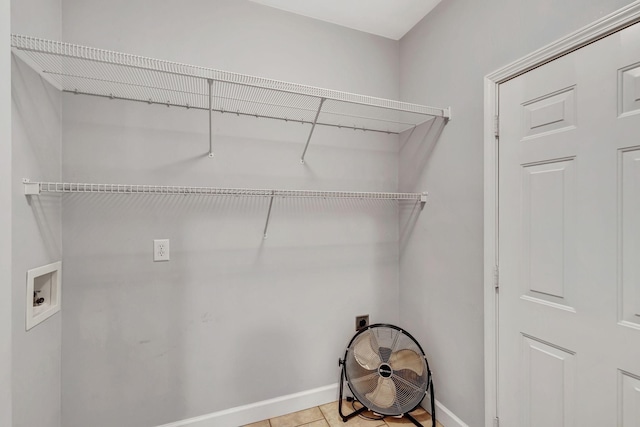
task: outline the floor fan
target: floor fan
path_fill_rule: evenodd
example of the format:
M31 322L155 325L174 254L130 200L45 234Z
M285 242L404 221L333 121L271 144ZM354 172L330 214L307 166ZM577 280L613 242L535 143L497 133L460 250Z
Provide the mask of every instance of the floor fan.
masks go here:
M423 349L409 333L396 326L387 324L374 324L359 330L350 341L345 352L344 359L338 360L341 368L339 412L344 422L368 410L382 417L388 416L405 417L418 426L422 426L410 413L418 407L428 391L430 395L432 426L436 427L433 382L427 359ZM345 416L342 410L344 384L345 380L355 399L364 406Z

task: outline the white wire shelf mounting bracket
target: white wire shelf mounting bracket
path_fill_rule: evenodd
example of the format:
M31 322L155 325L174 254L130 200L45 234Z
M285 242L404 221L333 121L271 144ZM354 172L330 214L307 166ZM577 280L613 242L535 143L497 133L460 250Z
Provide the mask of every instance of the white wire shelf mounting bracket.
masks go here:
M315 87L128 54L15 34L10 37L14 53L56 87L64 92L193 109L207 110L209 114L209 156L213 156L213 113L224 113L308 124L312 126L302 157L303 162L315 126L321 126L395 134L401 133L436 117L451 118L451 108L439 108Z
M268 210L264 229L263 234L263 238L267 240L267 233L270 219L273 205L274 198L275 196L272 190L272 196L271 194Z
M326 100L326 98L321 98L319 104L317 111L317 112L313 121L312 126L305 145L303 152L301 156L301 164L304 164L305 160L305 156L314 131L324 103Z
M48 194L80 193L84 194L159 195L170 196L175 195L186 196L190 195L197 196L225 196L248 197L262 197L270 199L263 235L266 240L274 200L276 198L342 199L391 201L404 201L419 204L422 210L427 200L427 193L381 192L362 192L340 191L310 190L264 189L207 187L121 184L76 183L54 182L36 182L24 177L23 182L25 196L35 197Z

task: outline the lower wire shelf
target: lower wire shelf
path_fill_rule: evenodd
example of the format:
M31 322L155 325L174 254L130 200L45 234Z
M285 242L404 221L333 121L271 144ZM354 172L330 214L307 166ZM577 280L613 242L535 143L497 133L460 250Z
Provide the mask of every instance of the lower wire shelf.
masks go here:
M191 186L174 186L123 184L76 183L54 182L33 182L29 179L23 179L25 196L38 196L44 193L86 193L109 194L135 194L168 195L226 196L257 197L266 197L271 198L264 231L264 239L266 236L274 197L289 198L353 199L376 200L413 201L421 204L422 208L426 202L427 193L377 192L361 192L310 190L262 189L234 188L227 188Z
M142 185L132 184L108 184L86 183L40 182L32 182L28 179L24 179L25 195L39 195L43 193L101 193L134 194L181 195L239 196L256 197L286 197L309 198L356 199L403 200L422 202L426 202L427 193L368 192L330 191L302 190L268 189L230 188L181 186Z

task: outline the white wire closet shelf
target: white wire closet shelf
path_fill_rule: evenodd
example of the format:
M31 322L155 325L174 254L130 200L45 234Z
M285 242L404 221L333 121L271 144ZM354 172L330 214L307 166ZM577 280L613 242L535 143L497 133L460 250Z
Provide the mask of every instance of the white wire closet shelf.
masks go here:
M43 193L87 193L177 195L228 196L259 197L304 198L339 199L398 200L421 202L426 202L426 193L376 192L331 191L317 190L256 189L244 188L231 188L188 186L173 186L122 184L74 183L56 182L33 182L28 179L24 179L25 195L39 195Z
M264 231L264 238L266 239L274 198L310 198L333 199L387 200L396 201L412 201L422 206L426 203L427 193L370 192L333 191L269 189L230 188L208 187L144 185L128 184L69 183L59 182L32 182L27 178L23 180L25 196L38 196L44 193L120 194L124 195L141 194L170 196L175 195L186 196L190 195L199 196L227 196L250 197L268 197L270 201Z
M211 112L226 113L310 124L311 128L302 160L316 125L397 134L437 117L448 120L451 116L450 109L432 107L251 76L61 42L14 34L12 40L13 51L61 91L117 99L205 110L210 111L210 156L213 152L211 145Z

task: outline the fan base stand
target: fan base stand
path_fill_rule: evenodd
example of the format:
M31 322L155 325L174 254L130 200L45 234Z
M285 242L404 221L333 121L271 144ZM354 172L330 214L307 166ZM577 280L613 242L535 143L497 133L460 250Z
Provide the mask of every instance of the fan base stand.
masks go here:
M345 423L352 418L359 415L368 409L364 406L358 409L354 412L346 415L343 414L342 409L342 398L339 402L339 413L341 417L343 422ZM415 425L419 427L425 427L421 423L410 414L408 412L402 416L405 417L409 420Z
M364 406L358 409L354 412L347 415L344 415L342 411L342 405L343 399L339 399L339 413L342 419L342 421L346 423L348 420L358 415L367 410L366 406L365 408Z
M417 426L422 427L424 426L416 420L411 414L408 413L403 416L405 417L411 421L411 422Z
M364 406L356 410L352 413L345 415L342 410L343 398L344 371L345 369L341 369L340 390L340 395L338 403L338 412L341 417L343 422L345 423L352 418L359 415L369 409ZM415 426L420 427L425 427L410 414L407 413L402 416L405 417L412 422ZM435 417L434 411L433 392L432 388L432 415L433 427L436 427Z

